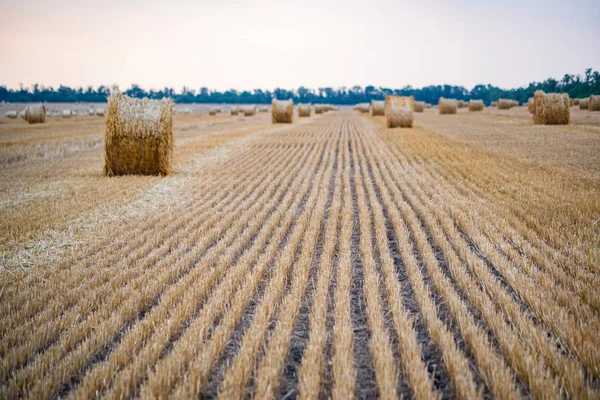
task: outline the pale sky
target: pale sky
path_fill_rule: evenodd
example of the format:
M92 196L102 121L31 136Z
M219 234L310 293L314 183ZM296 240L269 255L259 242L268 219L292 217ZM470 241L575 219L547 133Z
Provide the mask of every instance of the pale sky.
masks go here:
M481 83L511 88L552 77L560 79L566 73L583 73L585 68L600 69L600 0L507 0L495 1L473 0L369 0L304 0L296 2L281 0L165 1L89 0L63 1L35 0L0 0L0 84L13 88L39 83L45 85L93 86L118 84L123 89L135 83L146 89L172 87L179 91L184 86L195 89L205 86L212 89L296 88L302 85L309 88L369 85L397 88L409 84L415 87L440 84L462 85L469 88Z

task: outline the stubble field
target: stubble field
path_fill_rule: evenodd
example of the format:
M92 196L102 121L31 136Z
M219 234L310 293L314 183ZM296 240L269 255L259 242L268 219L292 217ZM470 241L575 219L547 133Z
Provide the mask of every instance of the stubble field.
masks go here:
M270 115L259 113L257 117L175 115L175 173L166 177L102 177L104 120L100 117L52 118L41 126L2 118L0 139L0 398L71 398L243 398L398 398L485 398L598 398L600 394L600 116L572 108L572 126L533 126L525 109L439 116L434 109L415 115L414 129L385 129L384 120L344 110L295 120L293 125L271 125Z

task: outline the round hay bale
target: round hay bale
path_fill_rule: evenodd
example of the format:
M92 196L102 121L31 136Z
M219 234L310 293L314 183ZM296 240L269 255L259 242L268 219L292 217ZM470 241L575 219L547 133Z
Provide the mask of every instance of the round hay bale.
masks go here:
M588 110L591 111L600 111L600 95L593 95L589 97L588 104Z
M105 110L103 108L100 108L96 109L96 116L105 116Z
M72 112L71 114L71 110L67 109L64 109L62 112L62 118L71 118Z
M268 112L269 110L270 109L266 106L263 106L258 108L258 112Z
M535 109L534 102L534 98L529 98L528 101L528 111L532 114L533 114Z
M439 112L440 115L452 114L456 114L457 112L457 101L454 99L446 99L442 97L441 97L438 104Z
M385 115L386 101L382 101L372 100L371 103L371 115L374 116L383 116Z
M45 123L46 115L46 107L42 104L35 105L28 105L25 109L23 118L31 124L41 123Z
M314 109L315 114L323 114L324 110L323 109L323 105L316 105L315 104Z
M8 111L5 113L5 117L11 119L17 119L19 115L20 114L16 111Z
M551 93L547 94L542 91L536 91L534 98L534 105L533 122L537 125L564 125L569 124L570 116L570 103L568 94L564 93Z
M425 102L425 106L424 104L425 109L431 109L433 107L432 104L426 103Z
M497 108L500 109L504 110L505 109L510 109L512 106L512 100L506 99L499 99L497 102Z
M169 99L156 100L131 98L121 93L112 93L108 100L108 111L106 119L105 150L105 164L104 173L109 176L116 175L136 174L151 175L165 175L170 172L173 149L172 116L174 108L173 102Z
M385 108L386 125L388 128L403 127L413 127L414 96L407 97L386 95Z
M424 111L425 107L426 107L424 102L420 101L415 101L414 104L414 112L419 112L419 113Z
M216 115L218 112L217 108L209 108L208 114L212 116Z
M326 112L332 111L335 108L330 104L326 104L324 105L323 106L323 111Z
M470 100L469 103L469 111L480 111L484 110L485 106L482 100Z
M256 106L246 106L245 108L244 106L243 112L244 116L253 116L255 115L257 111Z
M457 105L457 108L465 108L466 106L465 101L463 100L458 100L456 101Z
M293 100L281 100L273 99L272 102L271 112L272 114L272 123L292 123L294 113Z
M573 100L573 104L574 106L578 106L579 104L580 99L578 98L574 98Z
M230 115L238 115L238 108L236 107L230 107Z
M310 117L311 113L311 108L310 104L299 104L298 107L298 116L301 117Z
M588 110L589 108L589 98L581 98L580 100L579 98L579 103L580 109L584 110Z
M368 103L359 103L358 106L358 111L362 113L369 113L370 111L370 104Z

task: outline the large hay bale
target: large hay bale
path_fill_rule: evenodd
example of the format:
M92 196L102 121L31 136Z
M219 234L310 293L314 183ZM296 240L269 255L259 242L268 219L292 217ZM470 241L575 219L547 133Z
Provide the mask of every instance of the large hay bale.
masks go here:
M31 124L41 123L45 123L46 117L46 107L42 104L35 105L29 105L25 107L23 118Z
M386 127L390 128L401 127L412 127L413 123L414 98L413 96L407 97L386 95L385 106Z
M299 117L310 117L311 113L311 108L310 104L299 104L298 107L298 113Z
M131 98L119 92L110 95L108 102L108 110L106 120L105 149L105 164L104 173L109 176L131 174L158 175L165 175L170 172L173 149L172 116L174 108L173 102L169 99L156 100Z
M589 108L589 98L581 98L580 100L579 98L579 103L580 109L584 110L588 110Z
M505 109L510 109L512 106L512 100L506 99L499 99L497 102L497 108L500 109L504 110Z
M440 115L452 114L456 114L457 112L457 101L454 99L446 99L442 97L441 97L438 104L439 112Z
M323 106L324 105L316 105L315 104L314 109L315 114L323 114L324 111Z
M600 95L593 95L589 97L588 104L588 110L591 111L600 111Z
M271 112L272 114L272 123L292 123L293 121L294 108L292 99L286 100L281 100L273 99L272 102Z
M62 118L71 118L72 115L71 110L67 109L63 109L65 110L62 110Z
M457 108L465 108L466 106L465 101L463 100L458 100L456 101L457 105Z
M253 116L256 114L257 110L256 106L247 106L243 108L243 112L244 116Z
M17 111L8 111L5 113L5 117L11 119L17 119L19 114Z
M103 108L100 108L96 109L96 116L105 116L105 110Z
M528 101L528 111L532 114L533 114L535 110L534 99L535 98L529 98Z
M425 103L421 101L415 101L414 104L414 112L423 112L425 107Z
M238 108L236 107L230 107L230 115L237 115L238 113Z
M386 101L382 101L372 100L371 103L371 115L374 116L384 116L385 114L386 105Z
M534 105L533 122L537 125L564 125L569 124L570 116L570 103L568 94L564 93L551 93L547 94L542 91L536 91L534 98Z
M484 110L485 106L482 100L470 100L469 103L469 111L480 111Z

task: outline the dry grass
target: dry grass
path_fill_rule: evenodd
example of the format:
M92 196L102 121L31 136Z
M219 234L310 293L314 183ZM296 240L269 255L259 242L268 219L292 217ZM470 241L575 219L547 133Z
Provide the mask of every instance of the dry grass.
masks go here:
M167 177L135 176L102 177L102 134L105 122L100 118L52 119L40 126L13 119L0 126L2 269L0 273L0 398L204 398L350 398L354 397L409 398L598 398L600 373L600 298L600 227L599 125L593 119L567 126L532 126L526 107L518 107L499 116L489 109L474 114L462 109L451 119L427 110L416 117L414 128L389 129L383 120L344 111L275 128L265 113L249 119L227 115L183 114L174 116L174 174ZM576 110L573 121L582 120L597 113Z

